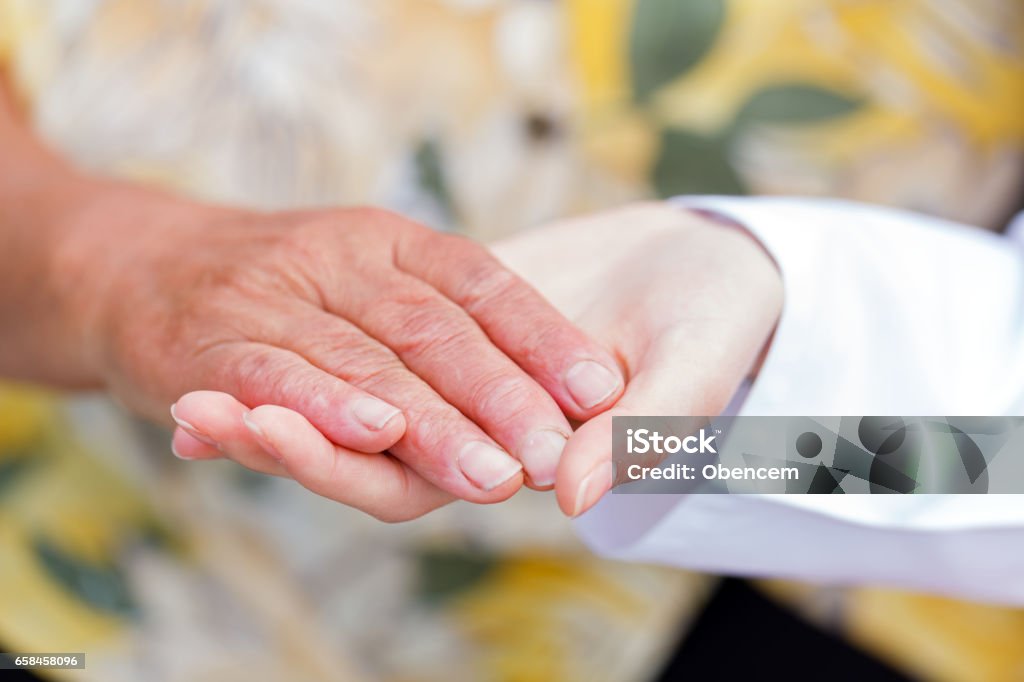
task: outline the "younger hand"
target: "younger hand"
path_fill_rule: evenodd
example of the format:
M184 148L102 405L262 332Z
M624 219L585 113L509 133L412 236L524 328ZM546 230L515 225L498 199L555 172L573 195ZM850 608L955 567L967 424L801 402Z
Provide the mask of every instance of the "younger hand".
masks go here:
M560 508L568 515L579 516L612 487L612 417L622 415L719 415L765 348L781 312L783 293L780 275L770 257L750 235L738 228L721 225L669 203L633 206L532 231L496 245L495 254L534 285L572 320L614 351L626 368L627 388L614 407L583 424L570 439L559 468L556 487Z

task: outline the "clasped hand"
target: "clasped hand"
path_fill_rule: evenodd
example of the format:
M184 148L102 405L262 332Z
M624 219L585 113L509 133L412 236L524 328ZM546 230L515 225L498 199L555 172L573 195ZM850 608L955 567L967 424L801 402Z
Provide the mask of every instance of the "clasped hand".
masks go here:
M771 261L750 237L667 205L644 205L538 229L487 249L465 239L433 231L391 213L369 208L269 213L207 207L163 198L159 212L132 194L83 214L81 222L116 219L125 231L115 255L95 236L68 240L69 273L78 259L101 260L107 275L84 289L81 320L87 358L122 401L159 420L173 401L173 451L189 460L227 457L255 471L291 477L310 490L388 521L412 519L458 497L483 504L505 500L525 484L541 490L555 486L561 508L572 516L586 510L612 486L610 421L614 414L712 414L721 409L765 345L781 307L781 286ZM78 229L75 234L112 236L109 225L103 230Z

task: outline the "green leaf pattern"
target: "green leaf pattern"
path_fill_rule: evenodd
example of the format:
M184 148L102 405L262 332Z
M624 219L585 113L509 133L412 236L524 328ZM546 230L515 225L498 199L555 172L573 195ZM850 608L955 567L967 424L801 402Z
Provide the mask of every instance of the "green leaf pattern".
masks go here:
M638 0L632 24L629 53L634 99L638 102L645 102L659 89L694 67L712 47L725 18L725 0Z
M652 180L656 193L662 197L684 194L746 194L747 190L731 159L737 137L759 126L802 126L820 124L855 113L863 104L862 100L820 86L797 82L770 84L754 93L739 107L732 121L721 130L710 134L674 127L663 128ZM629 59L634 102L641 107L647 107L659 91L683 77L697 65L714 46L726 17L727 3L723 0L637 0L630 35Z

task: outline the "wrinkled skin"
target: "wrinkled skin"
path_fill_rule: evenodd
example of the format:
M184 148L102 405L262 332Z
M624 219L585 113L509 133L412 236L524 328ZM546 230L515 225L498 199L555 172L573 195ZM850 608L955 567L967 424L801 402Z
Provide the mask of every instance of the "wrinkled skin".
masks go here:
M369 208L263 213L204 206L121 185L85 202L65 231L55 262L56 289L77 322L83 359L125 405L164 422L170 405L182 394L198 390L230 393L244 406L275 405L292 410L343 452L395 473L390 493L402 498L424 496L436 504L454 497L491 503L511 496L523 482L550 489L572 419L587 419L613 404L624 384L617 361L484 248L468 240L436 232L388 212ZM179 427L257 471L287 475L291 470L246 434L244 448L193 413L187 400L174 408ZM327 484L296 477L321 493ZM327 481L339 473L330 468L317 475Z
M754 370L780 314L783 296L780 276L770 258L748 234L667 205L641 205L540 228L493 246L496 256L534 285L568 317L613 351L626 372L627 386L612 408L591 418L571 415L582 423L567 444L558 466L556 489L559 504L566 515L580 515L612 487L611 420L614 415L707 415L720 413L742 380ZM185 395L177 405L226 445L219 451L179 430L175 433L175 449L188 459L226 455L240 460L245 452L269 445L283 469L314 491L390 521L412 519L448 501L427 489L403 487L394 460L356 457L331 443L301 411L268 404L252 410L228 393L208 392Z

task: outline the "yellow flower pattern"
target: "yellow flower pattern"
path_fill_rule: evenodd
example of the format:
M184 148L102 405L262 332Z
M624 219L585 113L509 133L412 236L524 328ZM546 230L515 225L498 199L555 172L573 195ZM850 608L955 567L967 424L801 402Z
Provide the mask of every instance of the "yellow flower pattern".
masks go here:
M159 2L155 0L0 0L0 52L42 135L89 167L216 199L275 206L322 202L381 202L440 225L488 238L551 217L644 197L690 191L833 195L903 206L996 229L1020 203L1024 177L1024 6L1013 0L577 0L543 4L527 0L284 0ZM137 664L165 680L282 679L298 669L303 679L368 679L625 680L649 677L710 589L707 578L676 571L598 561L577 546L546 497L521 495L499 511L454 507L403 530L384 528L287 486L216 464L196 468L169 459L165 435L131 420L108 404L0 385L0 642L12 650L88 650L91 667L62 679L138 680ZM840 590L839 629L855 642L914 675L932 679L1013 679L1024 667L1022 612L873 589ZM816 620L837 592L772 581L762 588ZM270 126L283 131L279 139L247 134Z

